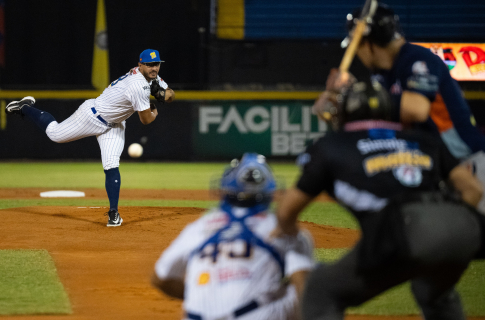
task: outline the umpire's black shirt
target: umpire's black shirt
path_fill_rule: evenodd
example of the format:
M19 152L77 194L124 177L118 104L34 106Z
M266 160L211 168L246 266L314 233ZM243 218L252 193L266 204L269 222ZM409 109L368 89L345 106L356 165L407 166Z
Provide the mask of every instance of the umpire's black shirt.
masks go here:
M379 211L386 206L390 198L407 192L439 190L439 183L447 179L450 171L459 163L450 153L441 140L417 132L401 131L401 125L397 123L370 120L347 123L342 131L329 133L310 146L300 158L304 165L302 174L297 184L297 188L307 194L314 196L325 190L343 205L352 211L360 221L367 213Z

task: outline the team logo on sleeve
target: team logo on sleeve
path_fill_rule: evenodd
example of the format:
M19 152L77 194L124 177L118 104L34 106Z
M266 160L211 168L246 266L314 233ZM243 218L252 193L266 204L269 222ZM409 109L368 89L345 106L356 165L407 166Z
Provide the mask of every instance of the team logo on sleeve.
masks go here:
M412 68L412 72L415 74L428 74L429 72L429 71L425 62L423 61L417 61L413 64Z
M436 92L439 88L439 84L438 77L430 73L428 68L426 62L422 61L416 61L412 66L413 75L407 79L407 87L412 89L429 92Z
M155 59L157 57L155 52L151 52L150 55L152 59Z

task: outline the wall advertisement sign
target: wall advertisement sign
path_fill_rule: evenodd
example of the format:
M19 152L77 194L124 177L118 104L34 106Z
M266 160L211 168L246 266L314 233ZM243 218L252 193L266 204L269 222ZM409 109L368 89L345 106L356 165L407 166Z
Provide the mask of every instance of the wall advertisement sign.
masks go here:
M439 56L448 67L453 78L459 81L485 81L485 43L413 43L428 48L434 53Z
M266 101L262 102L242 101L230 101L198 106L198 120L194 121L196 125L193 143L195 156L204 158L217 157L232 157L239 156L245 152L257 152L269 157L288 156L295 156L303 152L310 141L324 135L327 128L326 124L318 119L311 111L312 101L276 102Z

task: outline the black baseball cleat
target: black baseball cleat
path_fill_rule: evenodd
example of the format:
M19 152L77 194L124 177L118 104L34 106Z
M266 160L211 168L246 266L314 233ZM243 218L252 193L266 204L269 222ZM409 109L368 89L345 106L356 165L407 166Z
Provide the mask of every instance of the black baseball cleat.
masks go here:
M31 106L35 104L35 100L32 96L28 96L23 98L23 99L19 101L15 101L11 102L6 106L5 110L6 114L22 114L21 109L25 106Z
M109 210L106 214L104 214L109 216L109 218L107 226L110 227L115 227L120 226L123 220L120 216L117 210L113 209Z

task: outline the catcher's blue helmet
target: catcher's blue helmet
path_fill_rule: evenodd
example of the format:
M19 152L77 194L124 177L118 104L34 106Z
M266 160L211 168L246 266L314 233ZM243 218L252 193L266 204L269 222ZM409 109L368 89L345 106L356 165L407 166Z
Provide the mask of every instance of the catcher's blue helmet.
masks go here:
M264 156L254 153L245 153L240 161L236 160L231 161L231 166L225 171L220 181L220 190L224 200L235 206L246 207L250 207L259 204L269 204L272 200L277 187L271 169L267 164Z

